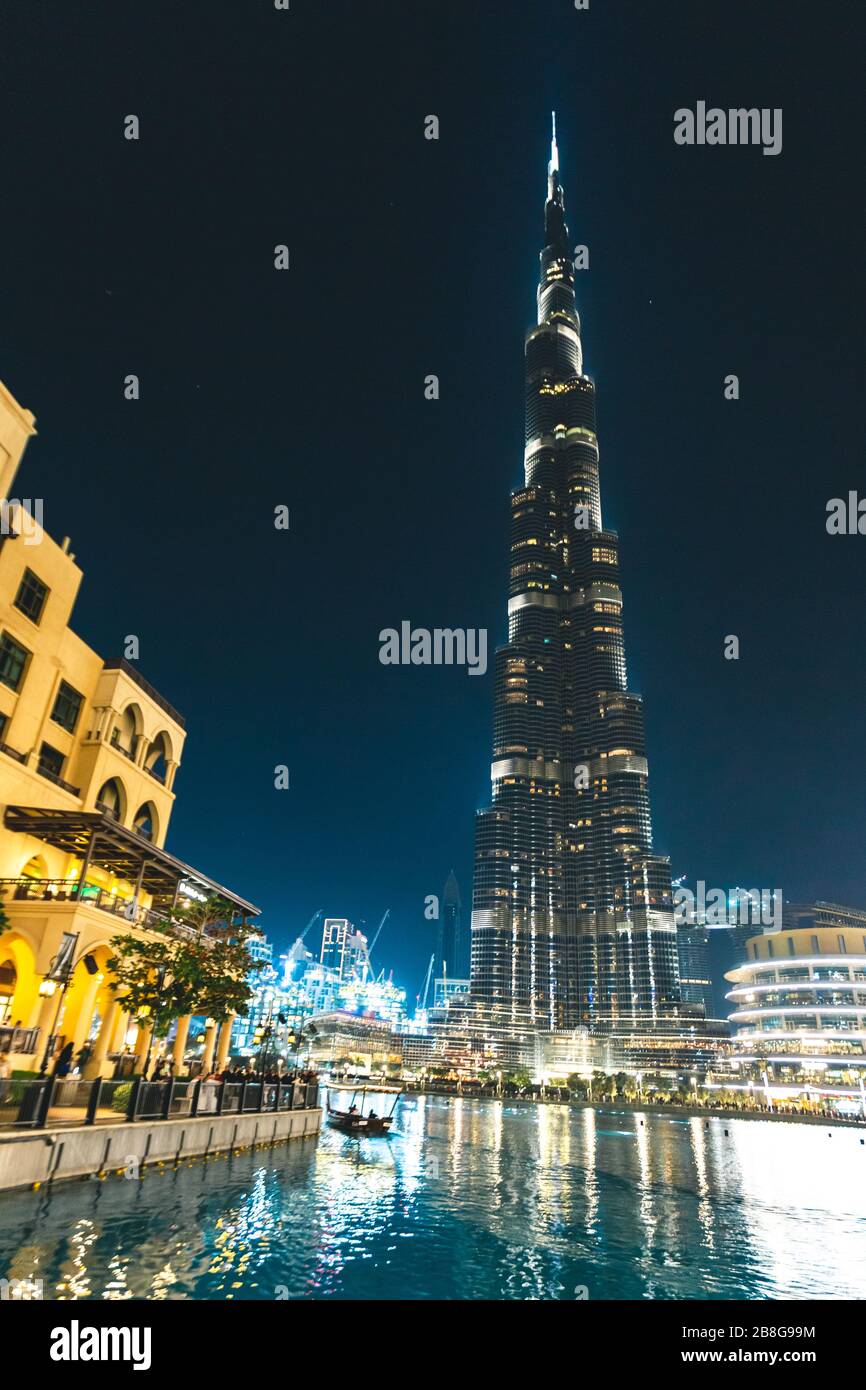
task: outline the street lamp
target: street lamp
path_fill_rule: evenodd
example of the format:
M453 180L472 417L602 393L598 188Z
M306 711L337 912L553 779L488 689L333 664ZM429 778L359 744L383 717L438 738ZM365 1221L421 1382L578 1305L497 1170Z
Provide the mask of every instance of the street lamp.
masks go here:
M84 952L77 962L73 960L74 953L78 938L76 934L65 951L61 949L51 960L48 971L39 986L39 995L44 998L52 998L60 985L58 1002L51 1030L47 1033L45 1049L40 1068L39 1075L43 1078L47 1070L51 1051L67 988L78 965L83 961L88 974L93 975L97 974L99 969L96 959L88 952Z
M285 1025L287 1021L284 1014L278 1013L275 1021L273 1013L273 1002L271 1002L264 1028L262 1032L259 1060L260 1073L264 1079L266 1071L266 1063L270 1047L271 1038L275 1030L275 1024Z

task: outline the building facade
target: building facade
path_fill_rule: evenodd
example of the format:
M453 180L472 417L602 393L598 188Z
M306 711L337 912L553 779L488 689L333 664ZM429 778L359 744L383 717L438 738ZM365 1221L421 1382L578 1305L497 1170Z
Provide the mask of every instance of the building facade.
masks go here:
M807 1087L859 1103L866 1074L866 911L824 903L810 905L786 905L782 931L753 936L746 944L746 961L725 976L733 987L728 994L734 1038L733 1061L744 1075L801 1090Z
M471 942L472 993L478 1000L528 1015L543 1030L608 1023L623 1013L657 1017L676 1009L680 996L669 862L653 852L642 699L627 688L617 534L603 526L594 384L584 371L580 320L575 304L574 273L554 129L548 173L536 325L526 336L525 484L512 494L509 642L496 652L491 806L477 814Z
M699 925L682 925L677 928L677 939L681 996L683 1003L701 1007L707 1017L714 1017L714 993L711 973L710 944L707 928Z
M434 975L436 979L464 978L466 966L462 926L462 905L458 882L452 869L444 885L438 935L436 961Z
M335 971L341 980L351 978L366 973L368 968L368 945L366 936L355 929L348 919L326 918L323 924L322 942L319 962L327 969Z
M27 440L35 433L35 418L0 384L0 848L0 895L9 928L0 935L0 1026L7 1030L0 1043L22 1071L38 1066L52 1037L94 1046L88 1074L107 1074L113 1056L132 1046L140 1060L149 1047L148 1028L136 1026L111 988L112 936L143 932L178 908L219 892L245 920L259 910L168 852L165 846L185 737L185 720L144 678L133 661L101 658L69 625L82 574L66 539L58 543L41 527L42 500L15 498L17 473ZM178 1021L176 1049L182 1060L190 1020ZM216 1022L209 1020L206 1056L216 1051ZM222 1028L218 1049L228 1049L228 1031Z

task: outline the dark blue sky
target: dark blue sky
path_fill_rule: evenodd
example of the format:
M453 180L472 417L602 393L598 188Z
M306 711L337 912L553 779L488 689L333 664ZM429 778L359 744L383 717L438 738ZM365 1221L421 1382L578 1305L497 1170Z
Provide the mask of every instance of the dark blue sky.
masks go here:
M680 874L866 905L864 742L864 537L828 537L825 502L865 484L860 402L861 207L856 69L861 9L853 3L734 0L723 6L593 0L586 14L565 0L408 6L404 0L293 0L290 12L202 0L132 6L6 0L0 78L5 200L0 308L0 376L39 422L20 482L22 496L44 495L48 530L69 535L86 575L75 625L101 654L119 654L125 633L141 635L141 670L187 717L189 734L168 847L266 908L265 927L283 948L316 908L373 925L390 905L377 956L415 994L434 940L422 906L454 866L469 910L474 811L488 799L492 685L457 668L383 668L376 635L386 625L488 627L492 644L505 638L508 491L522 480L522 341L533 314L551 107L556 108L571 239L590 245L591 269L577 279L587 370L598 382L604 517L621 532L629 683L646 697L656 840ZM784 151L675 146L673 112L696 103L783 108ZM122 400L126 373L141 375L142 401ZM274 244L290 245L291 271L272 270ZM726 633L741 636L740 662L722 660ZM273 790L274 764L289 764L291 790ZM140 115L141 141L122 139L126 114ZM741 400L722 399L726 373L740 375ZM292 509L288 535L271 524L277 503ZM441 400L424 401L423 377L440 375ZM441 139L423 140L426 114L440 116Z

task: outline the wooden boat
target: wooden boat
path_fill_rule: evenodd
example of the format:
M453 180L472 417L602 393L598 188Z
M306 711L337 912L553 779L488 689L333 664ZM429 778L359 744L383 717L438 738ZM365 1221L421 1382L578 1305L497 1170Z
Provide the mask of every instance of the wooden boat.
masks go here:
M347 1086L328 1087L327 1108L327 1120L329 1125L346 1134L361 1137L380 1137L390 1132L397 1101L402 1089L359 1086L351 1087L351 1101L348 1110L338 1110L331 1105L331 1089L350 1090ZM394 1094L395 1098L390 1111L387 1115L380 1115L371 1109L364 1113L364 1100L369 1091L375 1094ZM360 1110L356 1104L356 1099L360 1095L361 1099Z

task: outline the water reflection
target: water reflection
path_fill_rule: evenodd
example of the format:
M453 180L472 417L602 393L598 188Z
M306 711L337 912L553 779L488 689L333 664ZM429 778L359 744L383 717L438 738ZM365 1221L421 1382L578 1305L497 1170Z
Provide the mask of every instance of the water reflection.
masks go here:
M57 1299L349 1297L570 1298L585 1284L591 1298L865 1297L866 1284L866 1150L855 1131L765 1122L679 1119L605 1109L584 1109L430 1097L403 1097L391 1138L357 1140L328 1129L319 1138L146 1172L142 1180L92 1181L0 1197L0 1274L13 1279L42 1279L44 1296Z

